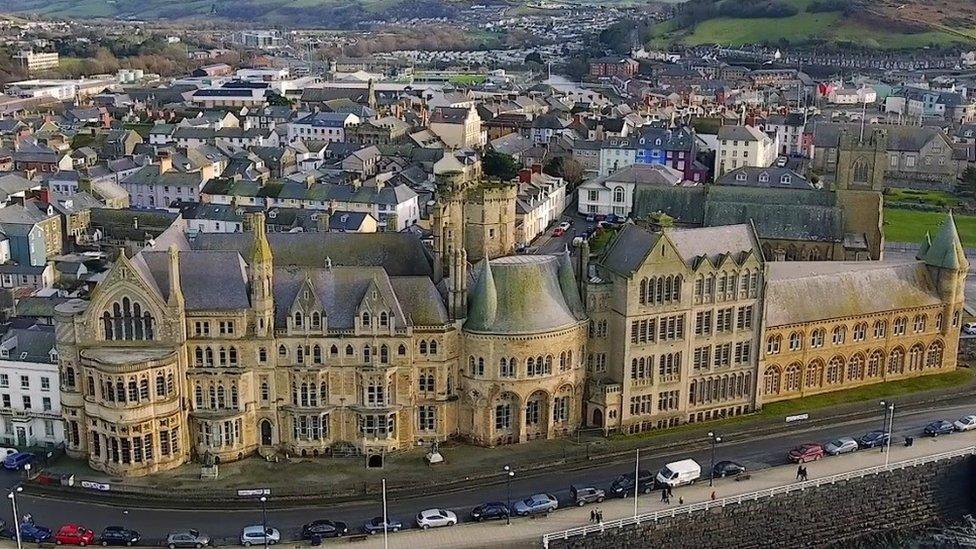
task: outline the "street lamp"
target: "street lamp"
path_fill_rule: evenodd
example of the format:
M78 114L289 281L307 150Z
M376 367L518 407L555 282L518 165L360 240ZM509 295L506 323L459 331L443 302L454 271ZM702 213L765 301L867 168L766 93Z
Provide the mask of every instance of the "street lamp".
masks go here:
M506 525L511 525L510 516L512 512L511 501L511 483L512 479L515 475L514 470L509 465L505 465L502 469L506 472L507 490L507 504L506 521Z
M714 432L708 432L708 437L710 438L711 448L711 466L709 480L709 486L713 486L713 483L715 471L715 456L716 444L722 441L721 437L716 435Z
M264 544L266 549L268 548L269 544L269 538L267 523L267 516L266 507L267 497L262 495L260 498L260 500L262 507L262 523Z
M17 549L22 549L21 526L19 521L15 493L19 493L23 490L21 486L17 486L14 490L8 493L8 497L11 501L13 516L13 521L17 544Z
M893 423L895 408L895 402L889 402L881 401L880 404L884 407L885 417L885 424L883 430L886 436L881 449L885 454L885 466L889 466L891 442L893 427Z
M30 476L31 464L29 463L24 464L25 478L30 481Z

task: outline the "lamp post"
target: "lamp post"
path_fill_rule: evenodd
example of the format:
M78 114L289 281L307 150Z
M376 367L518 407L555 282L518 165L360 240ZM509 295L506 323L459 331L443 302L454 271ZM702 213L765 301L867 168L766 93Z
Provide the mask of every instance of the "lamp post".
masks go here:
M507 504L506 521L506 525L510 525L511 523L510 519L512 511L511 502L511 481L515 474L514 470L509 465L505 465L502 469L506 472L507 490Z
M24 464L25 478L26 480L30 480L30 476L31 464L29 463Z
M14 490L8 493L8 497L11 501L13 516L13 521L17 545L17 549L22 549L22 543L20 523L17 510L15 493L19 493L23 491L21 486L17 486Z
M262 523L264 544L266 549L268 548L269 544L269 536L267 524L267 514L266 507L267 497L262 495L260 498L262 509Z
M383 513L384 546L384 549L388 549L388 514L387 501L386 484L386 480L384 477L382 480L382 491Z
M894 402L889 402L881 401L881 405L884 407L885 415L885 419L884 432L886 436L882 446L882 450L885 454L885 466L889 466L891 442L893 427L893 422L895 410L895 406Z
M716 445L722 441L721 437L716 435L714 432L707 432L710 439L711 449L711 465L709 479L709 486L713 486L715 462L715 455Z

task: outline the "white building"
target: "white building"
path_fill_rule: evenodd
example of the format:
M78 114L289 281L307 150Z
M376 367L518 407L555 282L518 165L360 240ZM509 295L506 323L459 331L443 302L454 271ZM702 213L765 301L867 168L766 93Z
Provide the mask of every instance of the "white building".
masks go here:
M5 445L23 447L56 445L64 441L64 429L61 416L58 362L53 327L36 325L28 329L12 329L0 338L0 416L2 420L0 439ZM65 383L80 383L70 374Z
M606 176L636 163L637 159L638 145L637 139L631 138L612 138L604 141L600 149L599 158L599 176Z
M38 72L58 67L59 65L59 54L56 52L34 52L30 50L23 50L14 55L14 58L30 73Z
M642 185L663 186L675 186L683 183L683 174L675 168L660 164L632 164L607 176L598 177L585 182L578 187L578 212L585 215L607 215L612 214L622 217L630 216L633 206L633 198L637 187Z
M544 232L550 224L559 219L566 206L566 189L567 185L564 179L550 176L539 171L525 169L519 172L519 178L516 211L517 227L519 227L519 242L526 245Z
M727 172L743 166L768 167L775 161L779 147L776 139L755 127L751 126L724 126L719 130L714 172L713 176L716 180Z
M345 129L350 126L361 123L360 117L350 113L326 112L316 112L295 120L288 124L288 141L293 143L296 139L335 142L345 142Z

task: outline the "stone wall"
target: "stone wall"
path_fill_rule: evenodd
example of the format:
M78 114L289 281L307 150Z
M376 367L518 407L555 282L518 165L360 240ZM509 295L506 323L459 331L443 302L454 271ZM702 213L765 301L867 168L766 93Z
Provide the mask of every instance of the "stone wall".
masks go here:
M855 545L854 539L905 530L914 530L940 521L957 519L974 510L974 475L976 471L976 457L963 457L820 487L784 495L666 519L634 527L612 530L590 536L550 542L550 548L631 548L662 547L670 549L809 547L849 547Z

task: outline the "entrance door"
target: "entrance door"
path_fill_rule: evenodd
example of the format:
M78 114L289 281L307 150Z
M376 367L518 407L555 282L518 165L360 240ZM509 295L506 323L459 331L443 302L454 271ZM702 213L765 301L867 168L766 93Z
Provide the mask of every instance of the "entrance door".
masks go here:
M272 445L272 425L270 420L264 419L261 423L261 445L268 446Z
M592 425L595 427L603 427L603 413L601 409L597 408L593 410L592 419Z
M16 427L16 431L17 445L23 447L28 445L26 430L24 427Z

